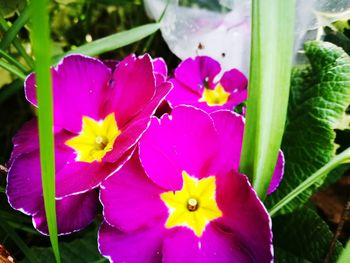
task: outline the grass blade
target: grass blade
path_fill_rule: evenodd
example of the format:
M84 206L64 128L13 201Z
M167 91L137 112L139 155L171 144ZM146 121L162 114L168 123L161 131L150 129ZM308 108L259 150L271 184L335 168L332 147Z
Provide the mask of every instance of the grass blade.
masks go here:
M10 225L4 220L0 220L0 226L16 244L18 247L24 254L29 261L33 263L40 263L40 262L36 256L29 248L26 244L18 235Z
M32 68L34 67L34 63L32 58L28 55L25 49L22 45L20 41L17 37L14 37L13 41L12 42L14 46L15 46L19 53L24 59L30 68ZM7 22L3 17L0 11L0 28L1 28L3 32L7 32L10 28L10 27Z
M36 60L35 66L37 86L38 112L39 126L40 157L42 180L42 184L46 216L47 220L50 239L55 257L57 262L60 262L57 232L55 193L55 173L54 150L53 121L53 110L50 67L51 59L51 47L50 38L49 17L47 8L48 6L48 0L34 0L31 2L32 14L32 34L31 36L33 49Z
M23 80L27 77L23 74L23 72L18 70L17 68L1 59L0 60L0 67L1 67L15 75L22 80Z
M10 28L7 30L0 43L0 49L4 49L3 50L7 49L23 26L29 21L30 17L30 10L29 6L26 6L26 7Z
M19 69L24 73L28 71L25 67L14 58L4 51L0 49L0 57L2 56L4 58L10 63L15 66Z
M54 57L54 63L56 63L64 56L71 53L77 53L84 54L90 56L95 56L100 54L106 52L125 46L138 41L156 32L160 27L160 23L153 23L144 25L125 31L114 34L94 41L81 46L64 54Z
M292 59L294 24L295 0L282 1L278 0L253 0L252 23L252 44L249 89L249 94L247 104L246 122L240 168L241 172L249 176L256 191L260 198L264 198L271 180L282 138L285 122L288 102Z
M308 178L302 183L282 199L270 209L269 208L269 212L270 216L274 216L280 209L291 201L297 196L311 186L316 183L323 178L328 175L331 171L337 167L342 164L349 163L350 161L350 148L348 148L341 153L337 155L328 163Z

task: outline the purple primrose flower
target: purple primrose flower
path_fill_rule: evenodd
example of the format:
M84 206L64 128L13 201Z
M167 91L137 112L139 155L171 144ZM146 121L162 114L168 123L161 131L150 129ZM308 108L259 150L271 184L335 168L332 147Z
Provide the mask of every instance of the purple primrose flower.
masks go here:
M171 83L165 81L166 77L166 66L163 60L159 59L152 60L148 54L140 57L132 55L118 63L105 65L100 60L80 55L70 55L66 57L52 70L53 86L56 186L58 229L60 234L68 233L79 230L91 222L95 216L98 198L95 188L106 178L115 172L130 158L139 139L149 125L153 113L172 87ZM34 119L25 124L13 139L14 146L9 165L8 181L6 191L9 202L13 208L32 216L34 225L40 232L47 233L47 227L43 204L40 165L37 121ZM25 81L25 92L27 100L37 108L35 74L30 74Z
M174 88L166 98L172 107L182 104L192 105L202 109L208 112L212 112L221 109L227 109L232 110L237 105L241 103L247 99L247 78L238 69L232 69L222 74L220 64L212 58L205 56L198 56L193 58L189 58L180 63L175 71L174 76L175 77L169 80L174 84Z
M98 242L101 254L116 262L271 262L273 258L271 223L268 213L252 188L246 176L238 173L238 169L244 125L243 117L229 110L222 110L210 113L191 106L178 106L173 109L171 115L165 114L159 119L152 117L151 125L143 135L139 143L139 152L135 152L132 158L115 174L102 183L100 194L105 220L100 229ZM275 173L282 173L282 164L278 164Z

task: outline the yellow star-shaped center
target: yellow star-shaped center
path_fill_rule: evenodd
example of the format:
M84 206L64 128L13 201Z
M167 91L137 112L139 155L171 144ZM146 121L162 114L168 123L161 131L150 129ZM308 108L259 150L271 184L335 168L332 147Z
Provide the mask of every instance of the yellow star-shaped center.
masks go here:
M91 163L95 161L101 162L103 157L109 152L113 149L113 146L116 139L121 133L117 126L115 118L114 113L110 113L105 119L98 121L95 120L86 116L83 116L82 121L82 129L78 135L66 141L65 144L69 146L74 149L77 155L75 160L77 161Z
M182 226L190 228L194 232L197 237L201 237L207 225L213 220L222 216L222 213L218 207L216 201L216 181L215 176L210 176L202 179L198 179L189 175L184 171L182 172L183 182L182 190L176 191L170 191L162 193L160 197L169 210L169 214L166 222L165 227L169 229L178 226Z
M199 102L206 102L208 106L221 106L225 104L227 102L230 95L230 93L226 92L222 86L221 84L217 84L215 88L213 90L208 88L204 88L202 96L199 100Z

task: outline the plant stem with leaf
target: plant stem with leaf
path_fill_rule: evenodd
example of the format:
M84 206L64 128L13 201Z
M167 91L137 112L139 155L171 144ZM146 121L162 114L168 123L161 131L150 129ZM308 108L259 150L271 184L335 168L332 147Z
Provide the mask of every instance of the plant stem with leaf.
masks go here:
M276 163L284 129L288 102L292 61L294 26L295 0L282 1L280 0L252 0L252 39L249 90L247 105L246 121L240 167L240 171L249 177L255 190L260 198L264 199L271 180Z

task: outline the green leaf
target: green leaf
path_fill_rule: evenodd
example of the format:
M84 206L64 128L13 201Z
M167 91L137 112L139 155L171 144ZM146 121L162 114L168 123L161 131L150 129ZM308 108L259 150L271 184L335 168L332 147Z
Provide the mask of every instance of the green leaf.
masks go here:
M327 254L333 235L328 226L318 215L316 212L309 208L302 208L304 209L299 209L290 214L277 216L276 218L273 218L273 231L275 252L275 263L323 262L323 260ZM343 249L341 243L337 242L333 255L331 258L330 262L336 262L336 261Z
M253 0L252 26L252 43L250 73L249 92L247 107L246 121L240 167L241 172L249 176L252 182L253 186L260 198L264 199L272 177L282 139L284 129L289 93L292 58L294 27L295 0L282 1L280 0Z
M103 258L98 251L97 238L97 226L94 230L85 231L85 234L81 234L79 233L77 238L72 241L66 242L60 242L61 259L63 263L71 263L73 259L75 263L109 262L108 260ZM48 247L32 247L31 250L39 259L39 262L45 263L48 262L54 262L54 258L52 252L52 248ZM27 263L28 261L26 258L22 263Z
M346 263L350 262L350 241L348 241L347 245L340 257L338 261L336 262L339 263Z
M270 215L273 216L279 211L285 207L289 204L295 199L305 193L306 190L315 185L320 184L320 182L323 182L327 175L336 168L341 166L343 164L350 162L350 146L348 149L337 155L334 158L308 178L299 185L280 200L275 204L269 210Z
M36 60L35 66L37 90L38 110L39 141L40 145L40 157L42 184L45 209L50 239L55 257L57 262L60 262L57 233L56 207L55 196L55 170L54 147L53 124L53 115L51 75L50 67L51 61L51 47L50 38L49 17L47 8L48 6L48 0L31 0L32 16L32 44Z
M1 67L15 75L20 79L23 81L26 77L23 73L23 72L17 69L17 68L1 59L0 60L0 67Z
M15 36L13 40L13 44L29 66L31 67L29 68L33 68L34 64L33 60L27 53L25 49L22 45L20 40ZM6 31L10 30L10 25L9 27L8 23L3 17L0 9L0 29L5 32Z
M3 50L7 49L12 42L14 40L18 33L21 29L28 21L30 17L30 8L31 7L27 6L9 29L7 30L0 43L0 49L4 49Z
M292 75L291 92L285 133L283 138L282 149L285 155L286 161L285 171L283 179L277 190L267 198L265 203L269 209L281 200L292 191L329 162L335 155L337 146L334 142L336 135L334 129L349 127L349 120L346 114L346 110L350 102L350 58L343 50L330 43L313 41L305 44L305 54L309 58L311 65L295 68ZM305 203L311 195L324 181L324 176L317 183L300 194L291 202L284 206L281 211L283 213L292 211L297 207Z
M154 33L159 29L160 25L159 23L153 23L144 25L125 31L121 32L99 39L87 44L81 46L75 49L54 58L54 63L56 63L64 56L71 53L77 53L86 55L91 56L95 56L101 54L105 52L111 51L138 41Z

